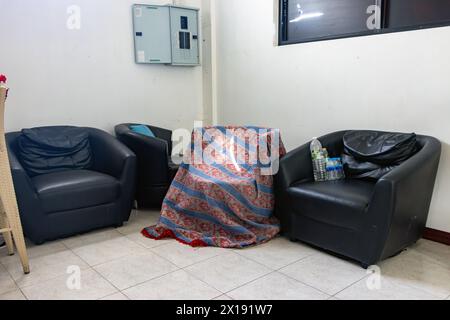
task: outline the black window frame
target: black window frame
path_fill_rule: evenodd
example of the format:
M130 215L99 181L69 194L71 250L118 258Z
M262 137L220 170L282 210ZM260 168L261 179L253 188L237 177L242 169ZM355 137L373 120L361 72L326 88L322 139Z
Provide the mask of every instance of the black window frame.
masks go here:
M434 23L429 23L420 25L403 27L391 28L387 27L387 21L386 17L389 6L389 0L382 0L381 25L381 29L369 30L362 32L349 33L341 35L337 35L320 37L303 40L283 40L284 36L284 32L287 32L287 25L283 27L282 25L284 21L287 21L287 17L284 17L283 7L283 3L291 0L278 0L278 7L279 11L278 18L278 45L281 46L296 44L306 43L330 40L376 35L419 30L444 27L450 26L450 19L449 21Z

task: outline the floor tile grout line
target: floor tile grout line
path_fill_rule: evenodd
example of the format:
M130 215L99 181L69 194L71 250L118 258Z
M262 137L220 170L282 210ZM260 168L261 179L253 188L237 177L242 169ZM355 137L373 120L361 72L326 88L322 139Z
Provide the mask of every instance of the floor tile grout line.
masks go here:
M268 268L293 280L304 285L322 293L328 296L328 297L332 297L333 296L326 292L309 284L301 281L290 276L280 271L283 269L299 262L316 254L318 253L313 253L309 255L308 255L297 260L282 267L275 269L272 268L252 259L253 258L244 257L246 258L253 261L263 265L264 266Z
M241 254L237 253L238 254L243 257L254 262L255 262L268 268L275 271L278 271L289 266L301 261L316 254L317 253L313 253L311 254L298 259L293 262L287 264L279 268L273 268L258 261L250 257L245 256Z
M280 269L275 271L289 278L290 279L295 280L295 281L300 283L317 291L324 294L329 297L330 297L334 296L320 289L313 286L312 285L299 280L289 275L279 271L283 268Z
M16 286L16 288L11 290L9 290L0 294L0 296L3 295L9 294L14 292L16 291L20 291L25 298L26 298L26 297L22 291L20 287L17 286L17 284L15 284Z
M138 283L131 286L127 287L123 289L117 289L122 293L124 293L124 291L128 290L133 288L144 284L151 281L156 280L165 276L169 275L169 274L177 272L181 270L182 269L178 269L176 270L170 271L152 278Z
M110 294L107 295L97 299L94 301L98 301L106 298L117 294L121 294L125 296L124 293L120 292L122 291L117 291L117 292ZM127 300L129 300L131 300L127 298L129 297L126 296Z
M68 250L71 250L74 255L75 255L90 267L91 270L93 271L103 279L114 288L118 291L116 292L121 292L121 290L115 286L112 282L107 279L99 272L92 266L89 265L88 262L71 249ZM108 296L110 295L108 295L103 297L102 297L96 300L99 300Z
M13 278L11 274L10 275L13 280L16 284L17 288L22 292L23 292L22 288L23 289L38 285L42 283L48 282L54 280L59 277L60 277L66 273L59 273L59 274L52 276L51 277L44 280L38 281L35 283L30 284L22 286L20 286L14 278ZM90 268L88 265L88 268L82 269L83 270L81 271L86 270ZM24 275L27 276L29 275ZM9 274L9 271L8 272Z
M125 234L115 229L110 229L118 232L121 237L125 237L137 245L154 254L173 265L178 269L167 273L158 277L153 278L141 283L122 290L119 289L94 268L102 264L91 266L74 251L74 250L67 246L65 242L61 241L64 248L71 252L87 264L87 270L91 269L104 279L118 291L101 298L101 299L111 295L119 293L119 292L129 299L129 297L122 291L132 288L141 284L167 275L168 274L182 270L187 269L197 264L200 264L224 254L225 253L218 253L218 254L196 262L184 267L180 267L171 261L151 250L166 245L166 243L162 243L160 245L149 248L139 242L128 237L130 234ZM226 292L217 289L201 279L197 278L194 274L188 273L206 285L215 289L223 294L211 299L217 298L221 296L225 296L229 297L229 293L242 287L254 282L271 274L278 272L291 279L321 292L322 292L331 298L335 297L342 292L368 277L370 275L365 275L360 279L347 286L333 295L324 292L319 289L307 284L281 272L282 269L299 262L318 253L310 254L284 266L279 268L272 268L260 262L246 256L236 250L231 251L243 258L268 268L271 272L263 275L251 281L245 283L233 289ZM21 287L19 287L9 271L7 270L9 275L17 286L17 290L21 292L25 299L29 299L24 293ZM420 288L405 284L407 287L425 292L438 298L440 298ZM429 261L436 265L442 266L441 264L435 261ZM55 278L51 278L35 284L50 281ZM6 268L4 261L0 261L0 264ZM103 263L106 263L117 260L116 258ZM424 254L418 251L419 254L423 255ZM443 299L450 298L449 296Z
M223 254L221 253L218 254L204 259L193 263L183 267L181 267L177 265L173 262L161 255L156 252L155 252L151 249L149 250L153 251L151 252L158 256L178 267L180 269L185 269L190 267L196 264L198 264L206 261L217 257L221 255Z
M249 260L262 266L269 269L270 272L255 279L241 285L229 291L223 293L225 296L228 293L253 282L278 271L284 268L316 254L315 252L299 259L278 269L274 269L260 262L254 260L250 258L244 256L235 251L238 250L231 250L225 254L232 253L236 254L243 258ZM210 287L214 288L220 292L223 292L212 285L201 279L199 277L185 269L204 262L222 255L221 253L217 255L209 258L202 261L197 262L188 266L179 269L184 270L197 279L201 281ZM326 295L326 296L331 297L331 295L321 290L310 285L288 276L289 278L320 292Z
M24 296L26 300L30 300L27 295L26 295L24 291L23 292L21 288L19 288L19 290L23 296Z
M140 245L132 240L128 238L127 239L135 244L139 245L139 249L140 248L145 250L146 251L148 252L144 253L127 253L126 255L116 258L111 259L100 263L91 265L74 251L74 250L69 248L69 250L82 260L90 267L92 268L100 266L104 264L116 261L133 255L144 255L148 253L153 253L150 248L147 248ZM127 237L123 236L121 237L125 238Z
M5 294L10 293L16 290L20 290L22 292L18 284L12 275L9 271L4 265L0 263L1 267L2 266L6 273L13 282L16 287L16 289L9 291L6 292L1 295Z
M82 270L86 271L90 269L99 275L103 279L112 286L119 292L125 295L127 295L121 291L127 290L131 288L142 284L147 282L164 276L173 272L179 271L181 268L177 266L173 263L165 258L158 255L152 251L148 248L144 247L150 253L154 254L161 258L169 263L177 269L171 272L168 272L163 275L150 279L135 285L129 287L122 290L117 287L110 281L106 278L97 270L94 268L101 265L122 259L123 258L134 254L128 254L125 256L118 258L106 261L106 262L94 265L91 265L71 248L63 242L62 243L67 249L69 251L77 257L87 265L87 268ZM50 279L47 279L39 283L44 283L55 279L59 277L64 274L60 274ZM24 296L28 299L19 286L17 286ZM140 244L128 238L127 239L138 245ZM119 232L121 236L126 238L126 236ZM108 295L98 299L104 298L110 295ZM13 280L14 281L11 275L10 275ZM33 284L32 286L37 284Z
M330 297L332 297L333 296L324 291L309 284L299 280L282 272L281 271L281 270L297 263L318 254L318 252L313 252L315 253L312 253L295 261L275 270L277 272L285 276L302 284L318 291Z
M353 282L349 285L337 292L333 295L332 296L332 297L336 297L337 298L336 296L340 293L346 290L360 282L366 279L371 275L367 274L363 276L363 277L358 280Z
M329 297L333 297L341 291L335 294L334 295L326 292L309 284L299 280L281 271L283 269L295 264L299 262L322 252L317 252L308 256L298 260L281 268L277 269L276 271L288 277L289 278L301 283L305 285L321 292L329 296ZM360 279L350 285L349 286L349 287L354 284L360 281L369 275L365 275ZM347 287L342 290L349 288Z
M108 263L122 259L123 257L116 259L111 260L107 262L93 266L91 266L80 256L74 252L73 253L77 256L83 261L90 266L91 269L99 275L106 281L110 284L116 289L120 292L122 293L122 291L129 289L133 287L144 283L152 280L157 278L150 279L141 283L129 287L122 290L120 289L105 277L97 270L94 268L100 266L100 265ZM126 256L124 257L127 257L133 255L131 254ZM170 273L172 272L167 272L169 273L163 274L165 275Z
M218 291L221 294L209 300L212 300L223 295L224 295L224 293L211 285L200 279L194 276L194 275L187 271L182 269L182 268L177 267L178 269L164 274L145 281L135 285L131 286L120 291L123 294L130 300L132 300L124 291L128 290L146 283L149 282L156 280L168 275L176 272L183 271L187 273L191 276L200 281L206 285L210 288L211 288Z
M231 300L235 300L234 299L223 293L221 293L221 294L211 299L208 300L212 301L223 296L225 296L231 299Z
M63 275L65 273L62 273L52 276L49 278L38 282L23 286L20 286L14 278L10 271L8 270L6 266L4 266L4 267L16 285L17 287L17 289L19 289L26 299L29 300L24 291L22 290L29 287L30 287L53 280ZM33 258L28 259L30 260L30 266ZM64 251L58 251L60 252L55 252L57 253L62 252ZM14 262L11 262L8 264L12 264ZM29 275L25 275L25 277L27 276ZM71 251L69 250L68 250L66 251Z
M272 271L259 277L255 279L238 286L238 287L232 289L224 293L226 295L227 295L232 292L241 288L257 281L263 278L272 274L277 273L275 272L277 271L273 270Z
M211 260L221 255L219 253L219 255L212 257L197 263L193 264L182 269L190 275L216 290L222 293L222 295L228 293L223 291L208 283L204 280L200 278L195 274L186 269L195 265L196 264L204 263L205 262L209 260ZM232 251L228 252L225 254L231 253L235 253ZM273 271L269 268L272 271L266 274L269 274ZM268 268L265 266L264 266L264 267ZM259 277L260 278L263 276Z
M408 283L402 283L395 279L391 279L393 280L387 280L394 284L394 285L406 287L410 289L419 291L425 294L427 294L436 298L440 300L445 300L448 298L444 298L440 297L436 294L423 289L412 285ZM382 274L381 277L383 278L385 275Z

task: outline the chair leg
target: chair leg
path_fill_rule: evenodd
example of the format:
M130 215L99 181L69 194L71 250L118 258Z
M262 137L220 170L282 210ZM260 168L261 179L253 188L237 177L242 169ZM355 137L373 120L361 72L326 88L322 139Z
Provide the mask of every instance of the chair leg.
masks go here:
M3 210L6 214L6 221L11 229L12 237L21 261L24 273L26 274L30 273L29 261L28 259L25 242L17 203L11 175L8 165L7 170L1 170L2 174L0 177L0 198L3 206ZM8 160L6 152L0 152L0 168L3 163ZM8 235L5 239L7 241Z
M25 241L21 224L19 218L14 215L8 214L7 213L7 217L10 222L11 231L13 240L23 267L23 272L29 275L30 271L29 261L26 248Z
M22 265L24 273L27 274L30 272L29 262L27 254L24 236L20 219L17 201L13 183L9 159L6 145L4 127L4 112L6 96L6 89L0 86L0 197L3 208L1 211L6 213L6 220L11 230L12 237L17 249ZM6 237L8 242L11 250L11 242L8 234Z
M29 274L30 272L29 260L28 258L26 246L25 241L23 234L22 228L16 226L13 232L14 241L23 267L23 271L25 274Z
M8 251L9 256L14 254L14 247L12 238L11 231L10 231L3 233L3 237ZM8 222L7 221L6 214L4 211L3 205L1 201L0 202L0 229L9 229L10 227Z

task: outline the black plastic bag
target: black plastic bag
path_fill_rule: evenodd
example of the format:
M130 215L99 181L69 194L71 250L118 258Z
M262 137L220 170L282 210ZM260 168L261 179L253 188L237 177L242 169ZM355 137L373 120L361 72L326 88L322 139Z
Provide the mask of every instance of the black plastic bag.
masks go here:
M343 161L347 176L353 178L366 178L379 179L400 164L411 157L418 151L416 134L394 133L374 131L350 131L343 136L344 150Z

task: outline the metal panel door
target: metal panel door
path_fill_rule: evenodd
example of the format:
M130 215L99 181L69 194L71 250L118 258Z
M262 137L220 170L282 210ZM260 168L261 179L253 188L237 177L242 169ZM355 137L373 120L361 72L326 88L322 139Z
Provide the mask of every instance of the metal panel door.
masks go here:
M188 9L176 7L170 7L170 14L172 38L172 64L177 65L199 65L199 45L198 22L198 11L194 9Z
M139 5L134 5L133 8L134 33L135 43L135 55L136 63L148 63L153 64L168 63L172 63L171 52L170 29L170 14L169 7L163 6Z

